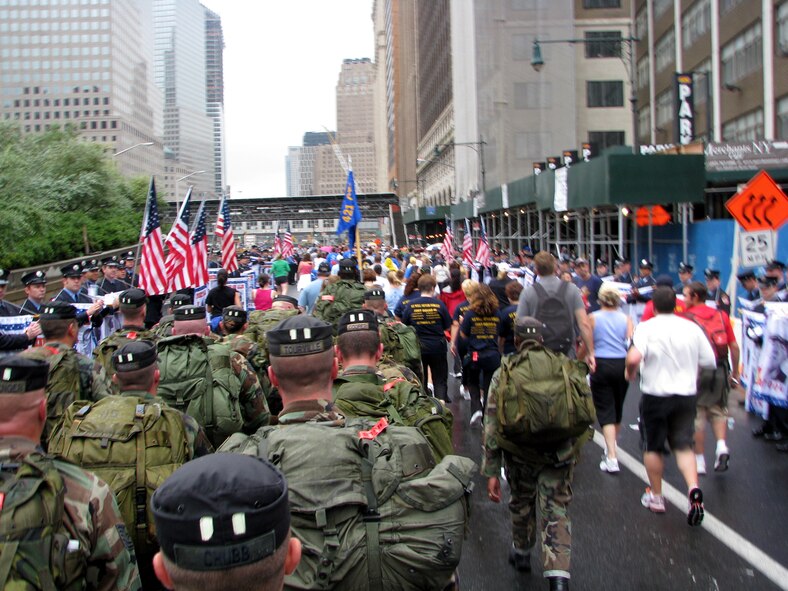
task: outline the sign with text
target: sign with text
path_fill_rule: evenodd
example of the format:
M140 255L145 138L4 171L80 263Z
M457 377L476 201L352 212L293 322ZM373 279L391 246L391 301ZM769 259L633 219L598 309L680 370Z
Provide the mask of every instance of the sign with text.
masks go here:
M761 266L765 265L775 257L774 236L774 232L770 230L764 230L752 232L742 232L740 236L740 251L741 266L746 268Z
M788 141L755 140L750 142L732 143L712 143L707 145L705 149L706 167L707 171L727 171L761 169L778 168L788 168Z
M758 230L778 230L788 219L788 197L771 177L768 173L762 170L756 176L752 178L742 190L726 202L726 208L738 222L744 230L752 232Z
M675 81L676 115L674 119L676 123L676 131L675 135L677 140L680 145L686 145L691 143L694 139L694 116L693 79L691 74L675 73Z

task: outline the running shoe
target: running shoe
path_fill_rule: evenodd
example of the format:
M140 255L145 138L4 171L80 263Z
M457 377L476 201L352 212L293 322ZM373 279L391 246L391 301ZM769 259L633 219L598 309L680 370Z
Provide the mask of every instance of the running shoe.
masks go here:
M706 469L705 456L696 454L697 474L700 475L706 475L707 471Z
M664 497L661 495L654 495L651 491L651 489L647 487L641 498L641 504L654 513L665 513L665 506Z
M482 421L483 414L482 411L477 411L475 412L474 412L470 420L470 425L473 426L480 425Z
M697 526L702 523L704 516L703 494L701 490L696 487L689 492L689 508L687 521L690 526Z
M730 457L730 453L727 447L722 447L717 449L715 462L714 467L715 472L723 472L728 470L728 468Z
M599 465L600 470L604 472L613 473L618 473L620 470L619 464L617 459L613 458L607 458L605 455Z

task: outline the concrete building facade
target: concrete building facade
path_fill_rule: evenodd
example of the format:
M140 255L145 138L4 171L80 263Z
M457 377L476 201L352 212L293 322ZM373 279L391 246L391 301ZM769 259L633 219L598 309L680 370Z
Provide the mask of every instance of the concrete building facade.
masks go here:
M18 123L24 133L40 133L55 125L74 125L85 139L104 145L108 153L116 153L136 145L151 142L152 146L142 146L119 155L116 161L120 172L130 175L160 173L164 166L161 138L162 95L153 82L153 65L151 13L138 0L96 0L89 5L75 0L60 1L57 5L33 0L0 0L0 116L3 120Z

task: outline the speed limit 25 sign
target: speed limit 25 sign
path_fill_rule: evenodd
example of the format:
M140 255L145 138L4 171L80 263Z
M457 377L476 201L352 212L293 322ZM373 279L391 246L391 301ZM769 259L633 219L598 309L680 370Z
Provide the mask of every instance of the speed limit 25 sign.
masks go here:
M765 265L774 258L774 232L770 230L761 230L763 231L745 232L741 232L741 267L753 267Z

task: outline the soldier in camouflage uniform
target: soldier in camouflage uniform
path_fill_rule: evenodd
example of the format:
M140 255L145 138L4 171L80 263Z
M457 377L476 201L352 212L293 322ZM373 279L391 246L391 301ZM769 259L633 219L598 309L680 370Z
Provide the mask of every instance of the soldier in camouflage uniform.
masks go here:
M170 307L170 313L161 317L159 321L151 330L157 337L162 338L168 337L172 335L172 328L174 324L174 310L178 307L192 304L192 298L189 294L175 293L170 297L169 303Z
M243 431L249 434L254 433L258 428L269 424L271 416L265 395L255 372L251 366L241 354L233 351L230 356L231 369L240 382L240 388L237 394L240 404L243 421ZM204 338L208 347L208 352L210 357L212 347L223 346L218 337L210 334L210 329L205 320L206 311L204 307L192 306L181 306L177 310L173 327L173 336L188 335L196 335ZM167 376L161 376L162 382Z
M68 560L61 573L49 572L49 562L38 565L42 570L33 575L39 577L50 576L55 579L52 588L79 588L99 591L137 591L141 586L133 546L120 515L113 494L105 483L92 474L66 462L55 460L45 456L38 446L44 426L45 390L49 365L44 361L12 356L0 360L0 480L4 487L20 465L26 467L28 462L41 467L52 467L62 481L63 503L63 523L56 531L68 539ZM0 580L0 588L31 588L37 588L37 582L19 581L20 574L14 561ZM7 495L3 509L9 516L17 505L18 496ZM5 530L0 546L7 551L13 541L13 535ZM23 551L23 543L14 552ZM47 536L39 530L37 536ZM40 556L26 556L35 560ZM55 543L49 533L51 544Z
M254 363L254 359L257 352L257 344L251 339L244 334L248 327L246 310L239 306L229 306L224 308L220 325L220 329L225 335L221 340L221 342L229 345L232 350L243 355L259 375L258 369Z
M89 358L76 352L73 348L77 341L78 329L76 318L76 309L71 305L64 302L49 302L42 307L40 318L40 324L44 337L44 346L29 349L21 354L27 357L46 360L51 363L57 357L57 366L49 368L56 381L50 381L47 388L47 422L42 443L46 445L46 439L59 421L63 411L75 400L86 400L95 401L112 394L112 384L109 376L102 367ZM74 368L78 368L78 375L73 375ZM76 392L71 384L78 385Z
M550 591L568 591L571 545L571 529L568 506L572 498L572 481L574 469L574 458L559 463L557 458L566 456L565 451L572 447L571 441L566 441L551 449L522 448L518 455L502 450L498 442L497 393L500 370L496 370L491 381L485 417L484 452L482 474L488 477L488 496L495 504L501 501L500 477L502 462L511 491L510 508L512 523L513 544L508 560L517 570L530 571L530 552L537 540L536 504L538 502L541 521L540 526L544 575L550 581ZM515 346L519 349L528 340L542 341L541 322L529 317L520 317L515 324Z
M154 333L144 328L144 321L146 313L147 297L144 291L136 287L122 292L119 297L119 308L122 319L122 328L116 331L101 341L93 352L94 359L104 368L108 375L112 375L114 371L112 360L114 353L125 344L132 341L147 340L155 342L158 338ZM117 393L117 389L113 387L113 393Z

